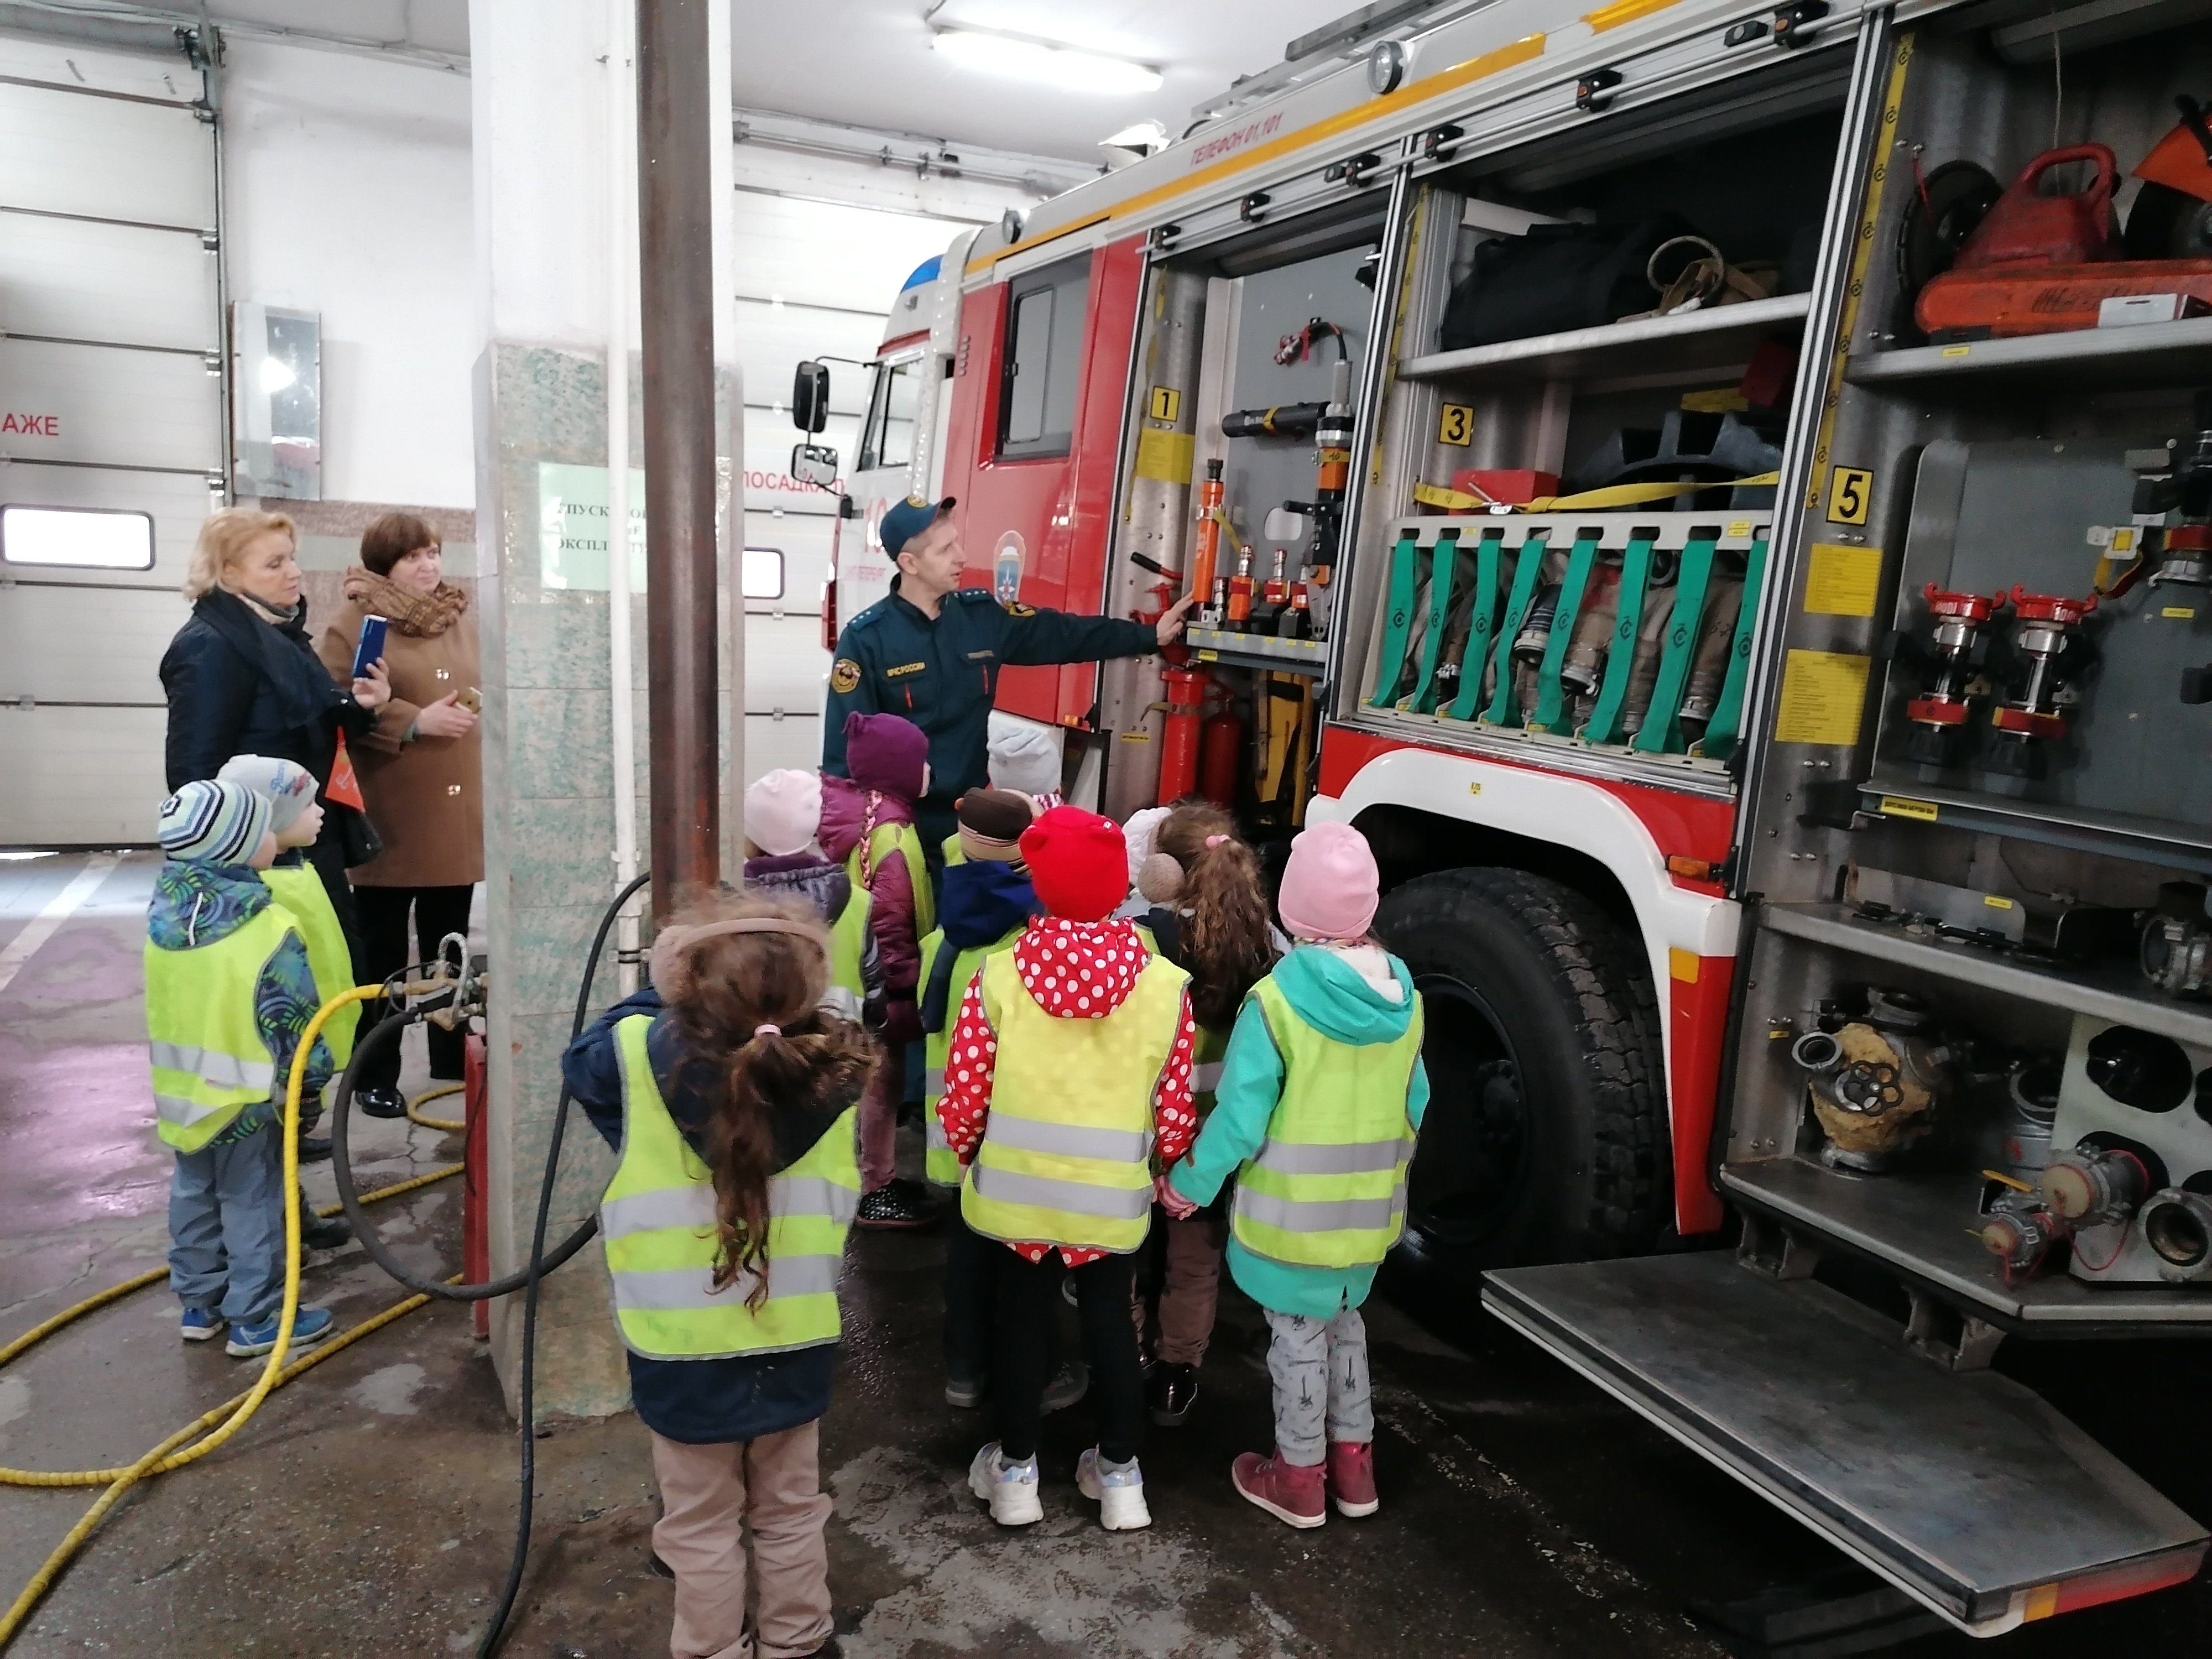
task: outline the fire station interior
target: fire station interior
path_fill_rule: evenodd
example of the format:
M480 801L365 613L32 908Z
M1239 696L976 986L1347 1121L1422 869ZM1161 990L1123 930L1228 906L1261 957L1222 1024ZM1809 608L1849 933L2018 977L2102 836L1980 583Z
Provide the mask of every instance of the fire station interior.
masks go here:
M1756 895L1719 1179L1784 1252L1788 1236L1876 1264L1962 1319L1947 1340L2142 1328L2212 1329L2212 1024L2201 1001L2212 817L2203 765L2207 586L2203 498L2212 348L2188 301L2165 323L2008 335L2005 291L1950 264L1969 231L1996 216L2051 260L2186 261L2206 252L2202 203L2130 174L2176 127L2176 98L2212 82L2212 45L2200 27L2068 40L2058 58L2026 9L1983 9L1915 41L1883 191L1829 445L1834 465L1858 469L1863 514L1821 502L1785 620L1775 758L1758 772L1744 878ZM1864 660L1872 686L1856 735L1820 680ZM2142 289L2163 265L2112 266ZM2026 191L2014 181L2056 151Z

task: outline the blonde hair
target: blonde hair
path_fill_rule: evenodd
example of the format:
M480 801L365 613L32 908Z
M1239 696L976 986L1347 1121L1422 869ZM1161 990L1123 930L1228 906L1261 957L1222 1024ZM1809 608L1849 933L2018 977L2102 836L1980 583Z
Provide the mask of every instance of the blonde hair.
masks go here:
M296 551L298 538L297 525L287 516L240 506L216 510L204 522L196 540L181 592L188 603L195 603L210 592L226 586L222 580L253 539L268 532L282 532L292 538Z

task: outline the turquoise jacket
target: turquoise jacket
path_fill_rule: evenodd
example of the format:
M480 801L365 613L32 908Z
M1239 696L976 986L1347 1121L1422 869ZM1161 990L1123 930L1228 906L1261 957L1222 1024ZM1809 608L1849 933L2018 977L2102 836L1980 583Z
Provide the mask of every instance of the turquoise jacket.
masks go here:
M1255 997L1248 997L1239 1012L1223 1063L1214 1108L1189 1154L1170 1171L1170 1183L1179 1194L1200 1205L1210 1203L1245 1161L1258 1153L1284 1087L1285 1069ZM1403 1034L1412 1017L1414 993L1408 969L1393 956L1389 964L1405 994L1398 1003L1386 1000L1337 954L1322 946L1303 943L1277 963L1271 974L1295 1012L1328 1038L1359 1046L1393 1041ZM1360 1306L1370 1293L1377 1268L1372 1265L1342 1270L1290 1265L1254 1255L1231 1237L1225 1252L1237 1285L1266 1310L1323 1318ZM1418 1129L1430 1097L1425 1065L1417 1056L1410 1078L1406 1110Z

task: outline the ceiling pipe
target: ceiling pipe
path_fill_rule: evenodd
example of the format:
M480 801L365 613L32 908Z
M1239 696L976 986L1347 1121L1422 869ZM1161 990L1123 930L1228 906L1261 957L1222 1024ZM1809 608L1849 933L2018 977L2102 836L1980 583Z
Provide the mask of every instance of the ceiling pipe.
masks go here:
M658 921L714 890L720 874L720 773L716 613L718 561L714 429L714 287L710 149L720 129L710 106L708 0L638 0L636 20L641 302L647 516L650 840L653 914Z

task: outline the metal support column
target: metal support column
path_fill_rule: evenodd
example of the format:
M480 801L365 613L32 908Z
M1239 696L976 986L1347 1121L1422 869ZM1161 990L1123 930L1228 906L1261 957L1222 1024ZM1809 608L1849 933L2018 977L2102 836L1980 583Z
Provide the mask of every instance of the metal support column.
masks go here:
M717 568L710 147L726 129L710 109L708 0L637 0L637 62L644 451L647 506L649 751L653 910L659 920L712 889L719 878L720 851L716 601Z

